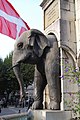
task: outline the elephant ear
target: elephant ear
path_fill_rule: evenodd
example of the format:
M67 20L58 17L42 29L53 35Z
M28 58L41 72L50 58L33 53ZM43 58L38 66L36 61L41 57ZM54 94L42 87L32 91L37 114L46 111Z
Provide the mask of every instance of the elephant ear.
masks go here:
M34 53L39 57L41 57L43 53L45 48L48 47L50 47L50 43L46 36L41 32L37 30L35 30L35 29L31 31L31 34L30 45L33 46Z

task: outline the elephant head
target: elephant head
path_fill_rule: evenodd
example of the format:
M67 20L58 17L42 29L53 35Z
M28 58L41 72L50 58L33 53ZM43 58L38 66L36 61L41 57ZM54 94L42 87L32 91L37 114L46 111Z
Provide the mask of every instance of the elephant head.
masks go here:
M20 93L21 99L24 95L24 88L23 81L20 70L20 63L23 63L21 62L26 63L33 64L37 64L39 60L43 54L44 53L44 49L47 47L50 47L50 44L48 40L44 34L38 30L34 29L30 29L32 30L29 30L23 33L16 41L14 47L12 62L12 66L15 66L13 69L16 76L18 80L20 87Z

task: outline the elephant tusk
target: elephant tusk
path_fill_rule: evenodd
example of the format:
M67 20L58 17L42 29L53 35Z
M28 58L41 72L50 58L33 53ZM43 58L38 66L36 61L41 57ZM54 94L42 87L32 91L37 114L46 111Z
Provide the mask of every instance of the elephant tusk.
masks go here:
M15 67L19 65L19 63L16 64L8 69L6 70L9 71Z

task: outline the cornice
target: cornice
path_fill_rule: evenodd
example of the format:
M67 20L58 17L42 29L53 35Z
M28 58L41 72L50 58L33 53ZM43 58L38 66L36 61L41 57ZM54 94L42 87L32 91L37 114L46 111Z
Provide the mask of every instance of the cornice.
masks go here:
M44 7L48 5L53 1L55 0L53 0L43 0L41 4L39 5L43 8L42 9L46 8Z

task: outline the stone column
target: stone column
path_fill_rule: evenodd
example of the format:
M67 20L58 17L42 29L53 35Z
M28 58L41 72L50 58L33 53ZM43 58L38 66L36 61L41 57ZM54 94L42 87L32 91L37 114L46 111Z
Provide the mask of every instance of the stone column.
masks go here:
M78 86L71 81L71 78L67 77L66 78L64 67L65 69L66 64L71 64L73 67L77 65L77 58L76 60L77 54L77 50L78 52L80 48L79 47L80 45L78 45L78 51L77 48L77 42L79 41L80 33L79 27L80 27L79 23L80 13L80 5L79 0L43 0L43 1L40 6L42 7L43 11L44 29L44 33L47 34L55 34L55 35L57 39L58 45L60 49L60 62L62 63L60 73L61 71L61 76L65 76L63 77L61 77L61 93L62 95L61 110L71 110L72 108L72 106L71 105L75 103L73 102L77 100L76 99L76 93L78 90ZM77 14L75 14L75 1L79 3L76 8ZM49 94L47 91L46 96L47 94L46 99L47 97L46 102L48 103ZM76 28L77 26L78 36L78 40L76 37ZM67 101L69 104L69 101L71 101L70 106L68 104L67 106ZM73 100L72 102L72 98L74 98L74 101ZM77 19L76 23L75 25L75 21ZM66 59L67 61L69 63L66 63Z

